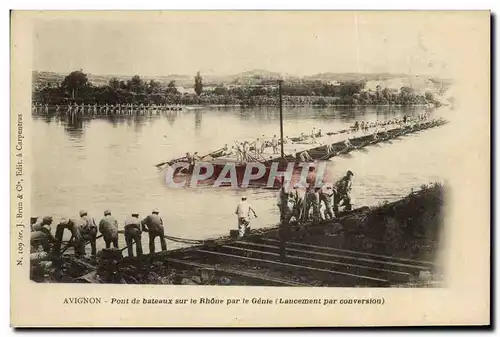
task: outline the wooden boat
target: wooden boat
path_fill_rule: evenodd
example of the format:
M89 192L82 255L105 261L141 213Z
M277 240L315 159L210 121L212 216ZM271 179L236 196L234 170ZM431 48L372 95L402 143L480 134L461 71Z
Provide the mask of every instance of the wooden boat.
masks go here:
M277 155L267 160L256 160L249 162L238 162L234 158L230 158L220 155L222 149L213 153L214 155L206 155L204 160L198 160L198 166L192 165L188 167L176 169L173 173L175 182L181 182L191 178L195 168L200 170L199 174L205 175L209 166L214 170L208 178L196 182L197 185L209 185L214 183L219 177L224 178L229 178L229 175L236 173L236 182L240 187L249 168L253 170L252 173L257 173L254 163L258 163L263 164L267 172L260 178L249 181L252 187L257 187L280 188L281 184L277 181L269 181L269 177L273 164L278 171L286 171L289 163L296 163L292 176L292 184L300 177L303 167L298 164L302 161L299 155L306 150L313 161L326 161L336 156L344 155L356 150L363 148L405 135L445 124L446 120L436 119L429 121L423 122L413 127L396 127L376 134L374 133L354 138L349 139L350 145L346 146L345 141L338 141L329 145L323 145L311 144L310 148L304 149L294 154L289 154L283 159ZM230 183L224 183L220 186L230 186Z
M350 151L380 142L395 138L405 134L411 133L442 125L446 123L442 118L423 122L413 127L404 126L400 127L395 127L386 131L381 132L378 140L374 139L374 133L349 139L350 143L353 145L352 148L346 148L344 141L339 141L331 144L332 151L328 152L328 145L319 145L311 144L310 148L299 151L299 153L307 150L310 156L315 160L326 160L331 158L336 155L349 153ZM224 165L232 160L224 160L224 149L222 148L201 157L204 162L203 158L218 159L222 159ZM174 163L187 160L184 158L180 158L165 162L155 165L160 168L167 164L171 165ZM276 157L269 160L254 160L260 162L265 163L281 161L281 157ZM342 130L337 132L329 132L325 133L326 137L347 132L349 130ZM294 155L289 153L286 157L287 161L294 160ZM300 141L301 137L291 137L290 141ZM319 138L319 132L316 140L321 140L324 136ZM296 155L295 160L299 161L300 157ZM236 166L242 166L234 160ZM254 148L250 146L250 154ZM272 147L268 143L267 148ZM294 143L297 144L308 144L306 143ZM209 159L207 162L211 162Z

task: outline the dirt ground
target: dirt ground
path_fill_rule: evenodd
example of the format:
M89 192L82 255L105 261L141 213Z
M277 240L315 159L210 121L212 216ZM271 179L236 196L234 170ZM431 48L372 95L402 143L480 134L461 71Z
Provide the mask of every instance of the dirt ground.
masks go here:
M317 273L295 273L286 268L237 261L216 256L211 257L188 250L170 251L167 257L159 255L146 257L140 260L121 259L121 254L114 255L110 253L96 261L90 260L78 260L71 256L65 256L60 259L32 263L31 277L34 282L73 282L96 283L108 282L141 284L228 285L280 285L276 280L312 286L353 286L335 278L327 279ZM386 203L373 208L364 207L333 220L317 225L303 226L291 231L290 240L301 243L327 247L334 247L373 254L382 254L389 257L433 262L440 248L439 244L442 231L445 188L439 184L423 185L419 191L410 193L407 197L392 203ZM215 266L215 271L204 268L188 267L164 260L172 257L207 265ZM391 286L422 286L422 274L418 274L403 283L391 283ZM254 231L257 243L260 237L277 239L277 231L269 230ZM435 279L436 271L431 270L432 277L423 273L426 283ZM246 277L233 271L244 273L257 273L261 278ZM234 273L224 271L230 268ZM253 257L251 253L244 257Z

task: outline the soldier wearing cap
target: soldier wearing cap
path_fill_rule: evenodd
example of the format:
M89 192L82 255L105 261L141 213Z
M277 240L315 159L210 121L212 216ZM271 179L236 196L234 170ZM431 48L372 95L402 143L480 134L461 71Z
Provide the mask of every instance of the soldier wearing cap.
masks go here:
M309 217L309 213L312 208L312 210L313 221L318 221L320 217L320 199L319 192L320 188L310 185L306 193L305 202L305 206L303 216L303 221L307 221Z
M280 190L278 200L278 204L280 211L280 222L278 234L280 243L280 257L282 261L285 261L286 255L286 243L289 239L290 233L289 227L289 223L293 215L293 206L292 193L289 188L287 183L283 176L282 182L282 186Z
M103 236L105 242L106 248L110 248L112 243L114 248L118 248L118 223L116 219L112 216L110 210L104 210L104 216L101 220L99 224L99 231Z
M291 210L289 206L289 201L291 192L289 188L289 183L285 181L285 177L282 177L281 182L281 187L278 196L278 202L277 204L280 211L280 223L287 222L291 216L292 211Z
M55 240L51 233L51 229L50 225L52 224L53 220L51 216L41 217L37 218L35 223L31 225L31 237L30 242L33 249L37 250L40 245L43 247L44 251L48 252L50 251L51 243L55 242Z
M35 223L31 225L31 230L32 232L41 231L48 231L50 234L51 229L51 225L54 219L50 216L45 216L43 217L39 217L37 218Z
M80 216L80 219L83 221L81 229L81 233L83 241L85 246L85 241L89 241L91 245L91 255L96 257L96 240L98 228L93 218L92 219L84 209L79 212Z
M54 246L54 253L59 255L64 232L65 229L67 229L71 232L72 238L72 243L75 249L76 256L85 255L85 241L82 236L81 231L82 228L85 223L82 219L76 219L62 218L57 226L55 236L56 242Z
M238 221L239 237L243 237L246 233L248 229L250 222L250 212L253 212L254 217L258 218L257 217L256 213L249 203L247 201L247 197L243 195L240 202L237 206L235 213L238 217Z
M139 213L132 213L131 216L126 219L124 228L125 230L125 239L128 251L128 257L134 257L133 250L133 245L135 241L136 246L136 250L137 256L142 256L143 252L142 250L141 233L142 233L141 228L141 222L139 219Z
M290 192L290 197L293 203L293 218L294 216L297 221L300 221L302 214L304 206L304 196L299 190L301 186L300 184L295 184L291 193Z
M143 231L148 232L149 236L149 249L150 253L155 253L155 238L158 236L160 240L162 251L166 251L167 249L164 233L163 219L159 215L159 211L155 208L150 215L149 215L141 221Z
M334 189L335 194L334 195L334 211L336 216L338 215L340 203L343 202L346 211L350 211L352 207L351 202L352 179L354 175L352 171L348 170L346 174L343 178L336 182Z
M325 212L324 210L325 219L330 218L328 219L333 219L334 215L333 206L334 193L332 184L327 183L322 186L319 195L320 199L320 203L323 202L325 206Z

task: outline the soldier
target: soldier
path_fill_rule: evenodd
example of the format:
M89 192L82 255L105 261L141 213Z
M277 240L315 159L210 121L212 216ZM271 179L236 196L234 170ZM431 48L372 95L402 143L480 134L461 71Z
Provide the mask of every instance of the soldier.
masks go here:
M242 161L248 161L248 154L250 146L251 145L247 142L249 141L244 141L241 148L242 154Z
M316 130L314 126L311 132L311 141L312 143L316 143Z
M278 152L278 140L276 135L275 134L271 142L271 143L273 150L273 154L277 154Z
M31 238L30 242L33 249L37 251L40 244L45 252L50 252L51 243L55 243L55 240L51 233L51 229L50 225L52 224L53 220L51 216L46 216L42 218L37 218L35 223L31 225Z
M333 144L328 144L327 146L326 144L327 156L332 156L332 157L336 155L336 152L334 147Z
M334 215L333 208L333 203L334 195L333 186L330 184L324 184L321 189L319 195L320 199L320 203L323 202L325 206L325 208L324 215L325 219L333 219Z
M31 232L40 231L45 231L50 233L51 229L50 225L52 224L53 220L54 219L50 216L45 216L44 218L40 217L36 219L36 222L31 225Z
M149 234L149 247L150 253L155 253L155 238L159 235L162 251L166 251L167 249L164 233L163 219L159 215L159 211L155 209L151 214L141 221L143 231L148 232Z
M236 152L237 162L242 162L243 160L243 156L241 146L241 144L237 142L235 142L235 148Z
M81 210L79 213L81 220L83 221L81 230L81 234L84 241L90 241L91 247L91 255L95 257L96 255L96 243L97 231L98 229L93 218L89 217L87 211Z
M54 252L56 255L60 254L60 250L64 232L65 229L68 229L71 233L72 237L71 239L72 241L68 243L68 245L72 243L75 249L75 255L80 256L85 255L85 241L83 238L81 231L85 223L82 219L67 219L63 218L60 221L56 229L55 237Z
M283 178L282 182L282 186L279 193L278 204L280 211L279 239L280 243L280 257L283 262L286 258L286 243L289 238L289 222L293 214L293 210L290 206L290 192L287 187L289 186L285 183Z
M257 218L256 212L254 210L251 206L247 201L247 197L243 195L240 202L237 206L235 213L238 217L238 221L239 237L243 237L246 233L248 229L250 222L250 212L253 212L254 217Z
M290 192L286 183L284 183L284 178L282 181L282 186L279 192L278 199L278 205L280 212L280 222L288 221L290 219L288 219L291 215L291 211L289 207L289 202Z
M346 148L346 149L351 148L353 148L354 147L350 141L350 139L346 139L344 142L344 144Z
M302 151L299 156L300 160L300 161L304 162L313 161L313 158L312 158L307 150L303 151Z
M110 210L104 210L104 218L100 220L99 227L99 231L103 236L105 242L106 248L110 248L112 243L114 248L118 248L118 223L116 219L112 216Z
M293 205L292 210L292 216L295 217L296 221L300 221L301 220L304 208L304 195L299 191L300 187L300 185L299 184L295 184L290 194L290 201L291 199Z
M320 201L319 192L320 188L316 187L310 186L306 194L305 211L304 209L303 220L305 221L308 219L311 208L313 212L312 217L314 222L317 222L320 218Z
M334 187L335 192L334 197L334 213L338 217L339 207L342 201L346 211L350 211L352 207L351 202L352 179L354 175L352 171L348 170L345 176L336 183Z
M257 138L255 142L254 143L254 152L256 157L258 157L261 149L262 143L260 139L261 138Z
M139 213L132 213L130 217L126 219L124 228L125 230L125 238L128 250L128 256L133 258L133 243L135 242L136 246L136 250L137 256L142 256L143 252L142 248L141 235L142 231L141 230L141 222L139 219Z

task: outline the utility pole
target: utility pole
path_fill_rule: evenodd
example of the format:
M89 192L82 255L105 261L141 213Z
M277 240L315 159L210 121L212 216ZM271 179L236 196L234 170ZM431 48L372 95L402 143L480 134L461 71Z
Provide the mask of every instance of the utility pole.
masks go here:
M283 118L282 99L282 86L283 80L281 79L278 80L279 94L279 99L280 119L280 128L281 148L281 159L284 160L284 146L283 127Z

